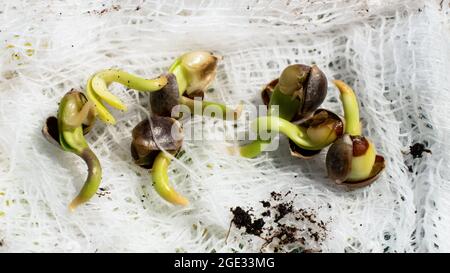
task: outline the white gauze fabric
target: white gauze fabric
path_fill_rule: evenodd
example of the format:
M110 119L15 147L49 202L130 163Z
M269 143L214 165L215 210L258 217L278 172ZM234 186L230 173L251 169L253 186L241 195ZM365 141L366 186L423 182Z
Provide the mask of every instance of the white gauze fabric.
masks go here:
M262 243L234 228L225 242L231 218L230 208L237 206L259 209L258 201L267 199L272 191L296 193L294 207L315 209L319 219L329 220L327 236L321 247L324 252L427 252L450 251L450 146L447 142L450 93L450 30L449 1L355 0L323 1L81 1L3 1L0 11L0 252L120 252L252 252L260 250ZM175 58L184 52L205 49L223 56L212 91L206 94L208 100L237 105L241 100L247 105L261 105L260 90L265 84L279 75L283 68L292 63L317 64L329 78L328 96L322 106L342 114L337 90L331 83L331 79L343 79L354 88L359 98L365 135L372 139L379 153L385 156L387 168L379 180L369 187L352 191L336 186L326 177L325 160L326 150L310 161L290 157L285 137L281 137L280 148L251 160L229 155L224 130L212 130L217 121L206 118L200 131L207 140L183 142L185 153L170 165L169 178L176 189L190 200L188 208L175 207L163 201L152 188L149 173L133 164L130 154L131 129L148 114L147 96L115 84L110 88L130 109L125 113L113 111L118 123L111 127L99 122L86 138L103 165L103 186L107 193L93 198L74 213L69 213L67 205L80 189L86 176L86 166L77 156L60 151L45 141L40 131L46 117L56 114L59 100L71 88L84 89L88 77L97 71L113 67L150 78L163 73ZM415 159L408 153L410 144L426 142L432 153ZM194 117L184 125L186 130L202 120ZM244 132L246 127L241 120L238 126Z

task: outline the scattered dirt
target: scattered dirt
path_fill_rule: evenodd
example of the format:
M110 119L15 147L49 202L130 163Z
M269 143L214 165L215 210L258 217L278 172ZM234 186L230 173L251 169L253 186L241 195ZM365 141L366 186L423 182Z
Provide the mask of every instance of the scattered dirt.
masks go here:
M265 240L261 248L261 252L273 251L274 252L320 252L322 243L326 239L328 231L327 227L327 223L317 218L317 213L314 209L304 208L295 209L292 198L297 197L289 191L285 194L272 192L269 200L265 200L259 201L263 208L259 215L254 214L255 208L246 210L238 206L231 209L233 216L230 227L233 225L237 228L245 231L240 235L253 235ZM257 243L250 239L248 244ZM259 212L260 209L256 208Z
M96 193L98 197L103 197L103 196L111 194L112 193L105 188L100 187L98 190L98 192Z
M87 11L88 14L92 14L103 15L109 12L114 11L118 11L122 8L121 7L120 5L112 5L112 6L108 8L104 8L100 10L97 10ZM104 7L107 5L103 4L101 5Z
M271 198L275 201L279 201L281 199L282 195L281 193L271 192Z

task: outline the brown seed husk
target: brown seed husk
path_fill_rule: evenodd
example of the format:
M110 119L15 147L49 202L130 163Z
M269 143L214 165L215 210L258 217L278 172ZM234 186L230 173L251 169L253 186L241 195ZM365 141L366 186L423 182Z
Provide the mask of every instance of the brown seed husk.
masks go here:
M353 154L353 148L352 141L349 135L345 134L334 142L329 149L326 158L326 164L328 175L331 179L333 179L336 183L340 184L345 181L350 173L351 169L351 165Z
M282 72L286 74L301 74L300 79L293 77L285 77L285 82L280 82L278 78L273 80L265 86L261 93L263 102L267 107L270 101L271 95L277 84L279 84L280 91L284 93L295 93L297 98L301 101L301 106L296 116L290 121L297 121L309 119L315 111L323 102L327 93L327 79L324 73L315 65L311 67L305 65L297 64L289 67Z
M144 168L151 169L153 162L157 155L162 149L171 152L177 152L182 145L183 135L181 126L179 122L172 118L153 115L150 120L146 119L142 121L133 129L132 134L131 153L135 163Z
M306 84L308 80L311 69L311 67L306 65L300 64L295 64L287 67L283 70L278 81L280 92L287 95L292 95L297 94L301 101L305 98Z
M179 104L179 93L178 86L175 75L171 73L165 75L167 79L167 83L160 91L150 92L149 101L150 99L151 112L159 116L171 117L172 109Z
M56 117L54 116L50 116L46 120L42 129L42 133L47 140L51 143L60 148L61 148L61 146L59 140L58 121Z
M302 116L307 116L314 111L321 105L325 98L327 93L327 80L325 75L315 64L311 68L306 86L305 91L303 106L299 114Z

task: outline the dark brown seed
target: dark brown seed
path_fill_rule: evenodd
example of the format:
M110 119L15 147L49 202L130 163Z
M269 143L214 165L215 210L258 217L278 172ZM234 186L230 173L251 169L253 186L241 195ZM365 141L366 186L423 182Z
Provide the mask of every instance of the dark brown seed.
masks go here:
M167 79L167 83L160 91L150 92L150 100L151 112L157 115L167 117L171 117L172 109L179 104L179 92L177 83L175 75L171 73L165 75Z
M163 149L170 152L175 152L179 150L182 144L183 136L181 126L179 122L172 118L166 117L162 117L154 115L151 119L147 119L141 122L133 129L132 134L131 154L136 164L147 168L151 166L158 152Z
M313 112L321 105L325 98L327 93L327 80L325 74L315 65L311 68L305 90L303 105L301 112L302 115L306 115Z
M300 64L295 64L287 67L283 70L280 76L278 85L281 92L286 95L292 95L297 94L303 102L305 88L308 77L310 73L311 67L306 65Z
M278 85L280 92L286 95L292 95L292 97L300 100L301 105L298 110L298 115L292 120L304 120L309 118L313 113L323 102L327 93L327 80L325 74L315 65L311 67L303 64L294 64L296 65L291 65L285 68L279 78L272 81L264 88L261 94L265 106L269 104L271 95L276 85Z
M326 158L326 164L328 175L329 177L339 184L346 180L351 170L351 165L353 149L352 141L349 135L345 134L334 143L332 145L329 149Z

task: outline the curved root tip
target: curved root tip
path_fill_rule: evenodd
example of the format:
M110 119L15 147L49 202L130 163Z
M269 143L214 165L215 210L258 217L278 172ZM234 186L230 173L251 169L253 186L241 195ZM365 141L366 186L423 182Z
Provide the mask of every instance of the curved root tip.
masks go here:
M340 93L344 94L345 93L353 93L353 90L344 82L340 80L335 80L331 81L333 82L340 92Z
M77 207L83 203L85 203L78 197L77 197L69 204L69 208L68 206L70 212L73 213L76 209Z
M176 205L186 206L189 205L189 200L184 197L180 196L177 196L171 203L175 204Z

